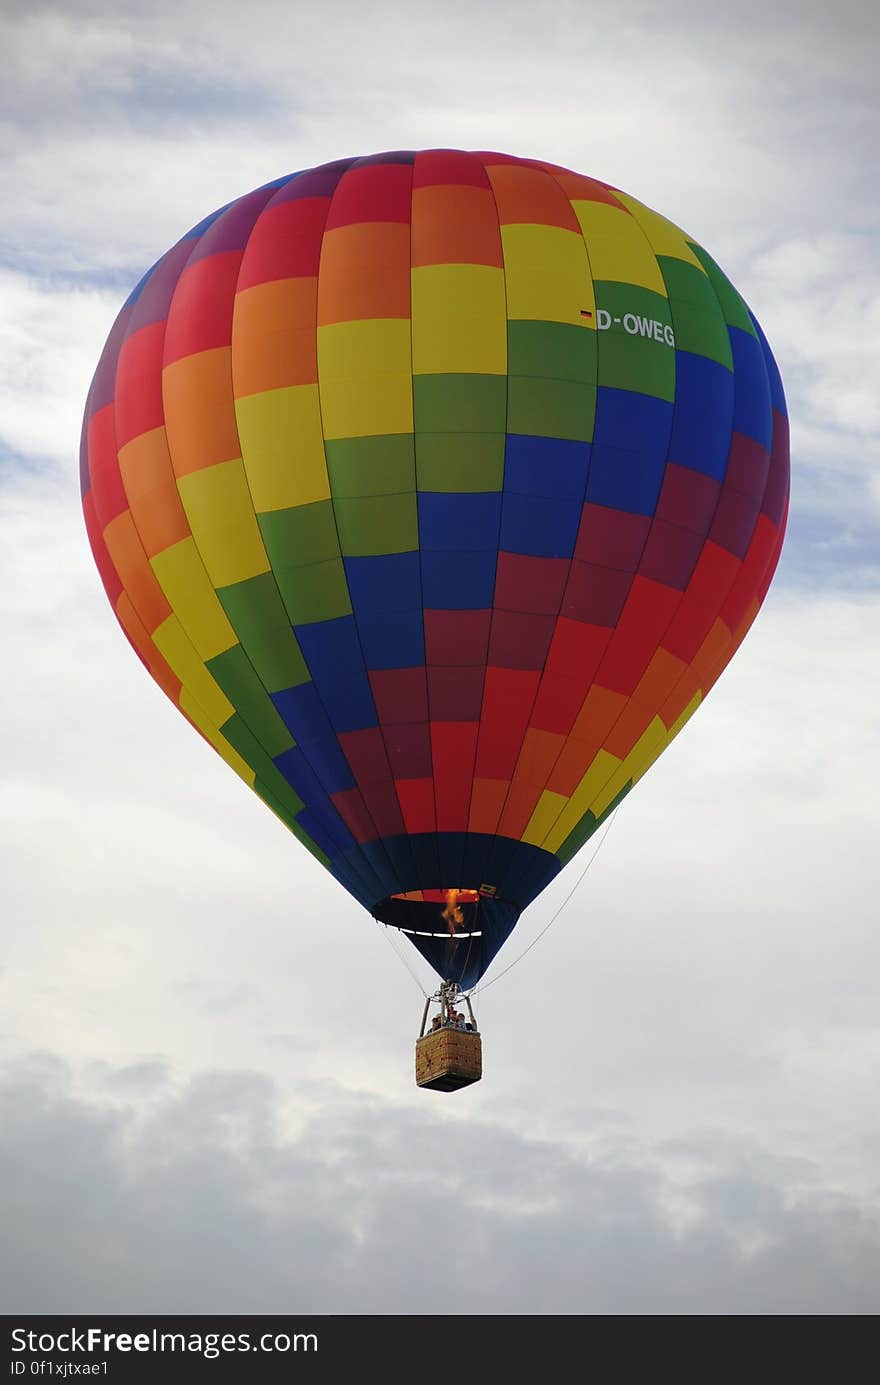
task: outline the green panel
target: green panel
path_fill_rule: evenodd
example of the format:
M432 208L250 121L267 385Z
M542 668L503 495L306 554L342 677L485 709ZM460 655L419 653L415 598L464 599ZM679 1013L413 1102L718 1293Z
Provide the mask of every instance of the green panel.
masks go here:
M419 491L462 492L496 492L503 488L506 435L502 432L495 434L418 434L416 441L417 476Z
M597 331L568 324L537 321L517 321L508 323L508 350L509 374L514 375L573 380L594 384L596 377Z
M745 302L720 268L708 253L695 243L687 242L704 267L720 304L727 325L738 327L753 336L757 336L746 306Z
M273 574L267 573L217 590L217 594L254 668L270 693L309 681L310 676L293 632Z
M414 440L412 434L394 434L325 441L327 465L333 499L389 494L415 490Z
M667 288L677 348L707 357L729 368L733 369L733 359L727 327L717 296L708 277L695 267L677 258L659 255L658 260Z
M429 374L413 376L413 394L415 431L420 434L442 432L494 433L504 430L507 398L507 378L503 375L479 374Z
M226 722L222 729L224 735L229 742L255 771L258 777L264 782L291 813L298 813L305 805L255 738L251 730L239 716L235 715Z
M666 297L643 287L598 280L595 285L597 309L609 314L610 326L598 332L598 383L603 386L638 392L673 402L675 390L675 370L674 343L663 338L664 329L672 329L670 307ZM660 334L661 340L655 339L654 330Z
M269 757L273 757L292 747L294 740L241 646L237 645L208 661L206 666L235 709L238 719L246 723ZM244 756L253 767L258 768L248 755Z
M318 562L338 556L339 548L332 502L328 500L261 514L257 516L266 549L274 570L291 565L298 565Z
M596 386L576 381L517 376L510 376L509 390L507 432L585 441L592 441L596 403Z
M570 833L555 854L562 863L566 864L597 829L603 824L619 805L629 792L633 785L630 780L597 819L589 810Z
M295 625L332 619L350 614L352 609L347 582L342 560L338 557L329 561L300 567L286 566L274 572L291 622Z
M341 548L344 556L372 556L418 550L418 526L415 491L410 491L402 494L340 499L334 502Z
M299 825L290 811L273 793L271 789L258 778L254 786L255 791L258 795L289 829L295 836L318 861L326 867L331 865L330 859L304 830Z

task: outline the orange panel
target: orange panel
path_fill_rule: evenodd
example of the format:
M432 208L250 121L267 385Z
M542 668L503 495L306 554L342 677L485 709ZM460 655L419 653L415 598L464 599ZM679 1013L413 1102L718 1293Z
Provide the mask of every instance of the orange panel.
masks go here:
M698 692L704 694L706 689L703 679L690 667L673 692L660 709L660 717L668 729L673 725Z
M412 247L412 266L452 263L476 264L503 267L503 256L495 201L490 189L457 185L439 185L417 188L413 193Z
M509 787L509 780L476 778L473 783L468 826L468 831L491 833L496 831L499 819Z
M553 178L542 170L513 165L492 166L488 171L498 209L498 216L502 225L518 223L542 224L562 227L580 234L580 227L567 196Z
M177 477L241 456L232 395L231 347L221 347L183 358L166 367L163 372L163 396L168 442L174 472Z
M162 591L145 554L130 511L126 511L114 519L104 530L104 540L125 590L147 631L151 633L171 614L171 608Z
M622 711L628 700L627 696L594 684L589 691L571 732L574 737L592 742L598 735L599 745L603 743L613 724Z
M317 279L312 277L277 280L238 292L235 301L232 332L233 385L236 398L292 385L315 383L318 379L316 341Z
M406 318L410 317L410 229L408 224L375 222L366 222L341 227L328 232L323 238L318 283L317 311L319 325L365 319Z
M656 712L670 694L687 667L684 662L661 647L657 649L634 691L632 695L634 700Z
M141 435L124 446L119 453L119 466L130 509L148 559L190 535L190 529L180 499L168 449L165 428L161 427Z
M658 715L659 707L657 703L648 704L631 700L621 714L606 739L602 747L623 761L646 730L653 719Z
M568 798L572 795L601 747L603 737L594 734L590 740L579 738L569 737L546 784L548 790Z
M696 674L705 680L709 678L713 669L731 645L732 635L725 621L719 618L714 622L707 635L692 661L691 667Z
M136 650L146 664L151 675L173 702L177 705L182 685L180 680L174 673L152 641L126 593L122 592L116 604L115 612L119 621Z

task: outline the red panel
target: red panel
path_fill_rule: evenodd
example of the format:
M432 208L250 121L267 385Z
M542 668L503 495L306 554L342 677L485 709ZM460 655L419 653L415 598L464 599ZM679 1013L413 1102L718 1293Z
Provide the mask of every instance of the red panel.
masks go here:
M424 625L427 662L433 665L450 665L471 666L486 663L491 617L491 610L424 610Z
M257 220L243 255L238 283L238 292L262 283L286 278L317 277L324 226L329 206L329 197L315 197L269 205Z
M368 671L369 678L380 723L396 724L403 722L428 722L427 690L425 669L422 665L408 668Z
M489 663L497 667L512 669L543 669L555 625L555 617L551 614L546 615L497 610L493 611L489 650Z
M770 453L758 441L737 432L733 432L731 439L727 468L724 480L724 488L732 488L760 502L764 494L770 461Z
M383 725L382 730L392 773L395 779L413 780L426 778L430 780L432 768L430 729L426 721L419 723L408 723L396 725Z
M641 576L681 591L685 589L695 569L704 541L705 535L655 518L638 571Z
M681 593L666 586L637 575L618 624L597 674L597 681L606 688L627 695L632 693L648 665L682 599Z
M780 536L778 531L765 516L761 514L758 518L750 544L738 573L719 611L721 617L732 631L736 631L758 590Z
M575 679L584 685L585 691L593 679L598 665L611 637L611 632L609 628L560 617L557 621L547 658L545 676L550 673Z
M432 722L443 721L480 721L485 667L481 665L476 667L429 666L427 670L430 718Z
M396 164L381 165L371 164L361 168L353 168L344 174L337 187L332 199L326 224L327 231L336 227L364 221L398 221L409 223L411 208L412 166Z
M760 499L750 497L724 484L710 534L712 541L742 559L747 551L757 520L760 507Z
M83 498L83 506L86 528L95 561L103 584L111 603L114 607L123 589L122 583L110 556L103 538L103 531L96 513L94 494L94 490L89 490Z
M697 471L672 463L667 463L664 479L654 518L689 529L705 538L712 520L720 488L718 481Z
M88 426L88 460L96 515L103 530L114 518L129 508L119 468L116 443L114 404L107 405L92 417Z
M761 511L775 524L780 524L787 507L790 481L789 442L789 426L787 417L774 409L771 459L766 488Z
M366 784L376 781L390 780L391 774L382 733L378 726L338 734L338 741L347 759L359 786L363 789Z
M531 717L531 725L545 731L568 734L580 710L590 684L582 680L545 671Z
M540 679L539 672L489 667L486 674L476 771L478 777L492 779L509 779L512 775L531 712Z
M453 184L489 188L489 181L481 161L473 154L450 150L432 150L418 153L415 160L413 176L413 188L442 184Z
M181 275L173 296L166 329L163 358L165 365L201 351L231 346L232 311L242 252L231 251L199 260L187 267Z
M629 572L636 571L650 528L652 518L591 503L584 502L574 556L579 561Z
M707 541L692 579L669 629L663 638L663 646L685 662L690 663L719 613L740 567L739 560L712 542Z
M433 777L424 778L395 780L395 786L407 833L412 834L436 831L436 825Z
M163 425L164 413L162 398L162 369L165 322L158 322L142 329L126 340L120 352L117 369L116 392L116 430L117 446L120 450L130 440Z
M478 727L478 723L451 722L445 723L433 722L431 728L437 825L437 831L466 831L470 801Z
M515 612L548 613L555 615L559 610L569 569L569 559L520 555L501 551L498 556L494 601L497 608Z

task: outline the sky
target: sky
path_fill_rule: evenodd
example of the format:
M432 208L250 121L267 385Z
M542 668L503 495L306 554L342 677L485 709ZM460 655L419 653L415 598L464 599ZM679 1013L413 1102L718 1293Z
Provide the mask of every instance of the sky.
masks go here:
M878 10L869 3L556 3L233 3L7 4L0 19L4 204L0 220L0 613L3 638L0 983L0 1311L25 1312L690 1315L870 1314L880 1310L880 971L875 830L880 670L880 267L877 260ZM792 507L787 545L763 613L705 705L622 806L574 896L539 940L596 849L595 837L523 917L475 1000L484 1043L484 1081L448 1097L414 1088L411 1049L433 973L358 907L206 746L147 677L112 618L84 537L77 478L78 432L91 375L118 307L149 264L206 213L274 177L344 155L436 146L502 150L570 166L621 187L685 228L719 261L761 320L784 376L792 425Z

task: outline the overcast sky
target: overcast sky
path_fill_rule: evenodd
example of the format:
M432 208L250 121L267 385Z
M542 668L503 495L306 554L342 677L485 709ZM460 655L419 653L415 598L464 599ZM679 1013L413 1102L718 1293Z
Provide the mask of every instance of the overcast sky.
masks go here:
M0 254L0 603L2 626L0 1088L0 1311L187 1312L862 1314L880 1310L880 962L876 840L880 656L880 270L877 259L878 11L873 3L632 3L268 3L5 3L1 20L4 202ZM200 217L264 181L342 155L441 145L504 150L568 165L618 185L687 228L720 262L762 321L784 376L792 421L793 515L779 573L755 629L701 711L623 805L593 866L547 937L479 998L485 1081L451 1097L414 1089L411 1048L431 973L365 915L195 734L150 681L114 623L84 538L76 474L80 419L92 371L119 304L147 266ZM490 984L541 930L580 874L596 838L528 912L485 980ZM469 1274L456 1285L447 1267L460 1254Z

